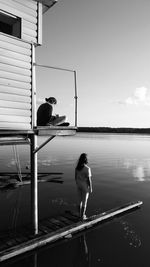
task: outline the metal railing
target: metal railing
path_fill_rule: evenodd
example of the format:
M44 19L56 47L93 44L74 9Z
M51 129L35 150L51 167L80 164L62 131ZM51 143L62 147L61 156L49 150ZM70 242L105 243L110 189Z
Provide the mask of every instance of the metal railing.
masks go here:
M75 119L75 127L77 127L78 119L78 103L77 88L77 74L75 70L64 68L52 66L39 64L35 63L33 63L33 66L35 66L39 67L52 69L61 71L72 72L74 76L74 93L75 109L75 117L74 115Z

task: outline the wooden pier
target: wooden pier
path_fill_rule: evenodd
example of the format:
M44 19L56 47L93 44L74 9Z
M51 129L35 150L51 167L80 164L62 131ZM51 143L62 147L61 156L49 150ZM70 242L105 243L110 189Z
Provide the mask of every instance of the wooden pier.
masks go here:
M123 215L123 214L131 211L138 208L143 204L141 200L137 202L131 203L108 211L97 215L92 216L85 220L81 220L77 215L68 211L61 215L54 218L49 218L39 222L39 230L37 235L32 234L30 227L25 227L21 229L14 233L9 233L6 235L0 236L0 262L7 260L20 255L27 252L34 250L48 244L64 238L71 238L73 234L77 233L81 231L85 230L98 224L114 218L114 217Z

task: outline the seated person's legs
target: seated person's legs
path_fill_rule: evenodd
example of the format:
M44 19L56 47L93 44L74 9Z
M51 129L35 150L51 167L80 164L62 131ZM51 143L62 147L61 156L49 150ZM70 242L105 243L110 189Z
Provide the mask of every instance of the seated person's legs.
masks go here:
M66 116L52 116L49 122L50 123L45 124L48 126L52 125L56 126L61 124L65 122L66 118Z

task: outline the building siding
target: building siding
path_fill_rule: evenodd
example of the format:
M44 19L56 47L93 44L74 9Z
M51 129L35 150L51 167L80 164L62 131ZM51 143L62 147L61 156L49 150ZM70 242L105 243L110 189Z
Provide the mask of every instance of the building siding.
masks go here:
M16 38L12 38L4 34L0 34L0 128L11 129L31 129L31 124L32 116L31 112L32 108L32 103L31 99L32 91L31 93L32 87L32 45L24 42Z
M21 39L30 43L37 43L38 37L38 29L37 31L38 23L38 6L37 2L30 0L0 0L0 9L12 14L22 19L22 34Z
M19 129L31 130L36 123L35 94L36 89L34 85L35 74L34 68L32 62L35 58L34 52L36 44L41 44L42 28L41 18L42 14L42 5L35 1L31 0L0 0L0 10L7 12L15 16L21 18L21 38L14 37L8 34L0 32L0 129L12 129L16 130Z

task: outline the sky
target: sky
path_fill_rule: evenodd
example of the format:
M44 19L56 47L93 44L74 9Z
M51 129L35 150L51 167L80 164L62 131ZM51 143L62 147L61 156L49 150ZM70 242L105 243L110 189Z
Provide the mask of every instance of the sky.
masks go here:
M76 70L77 74L78 108L78 126L107 127L150 127L150 14L150 0L63 0L59 0L56 4L43 15L43 42L42 46L36 48L36 63L39 64ZM54 96L58 99L58 104L55 112L61 115L66 114L72 125L74 122L74 78L73 73L37 67L37 96L38 104L42 102L45 97Z

